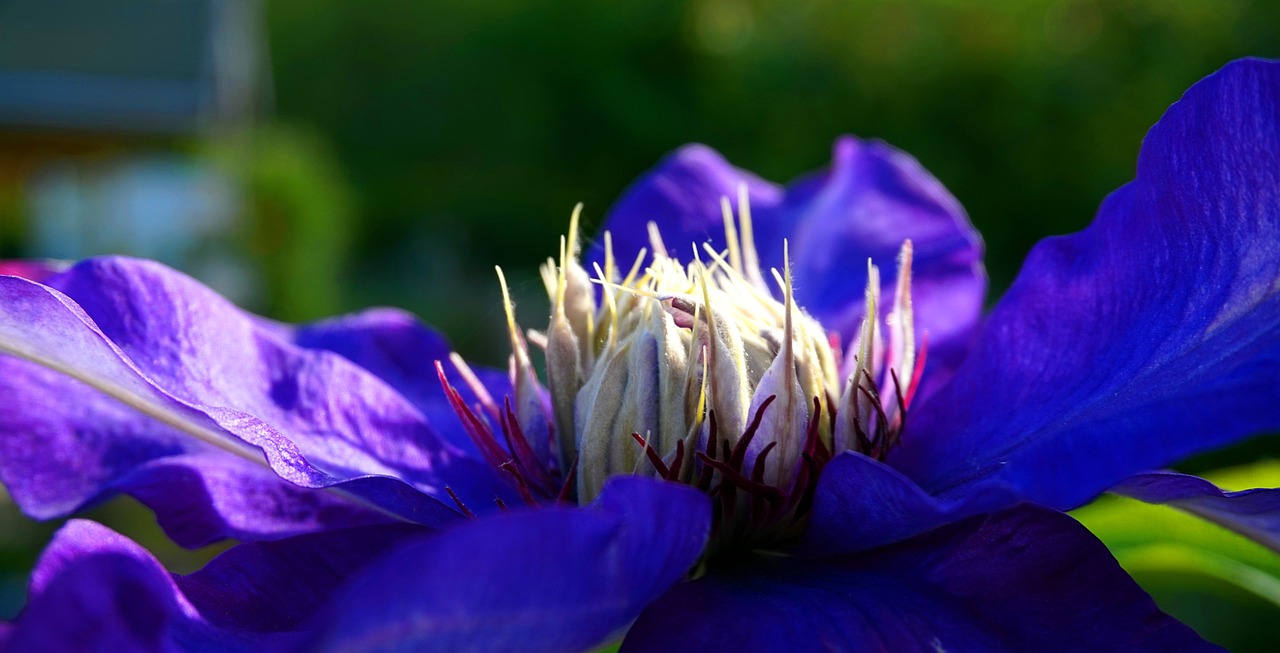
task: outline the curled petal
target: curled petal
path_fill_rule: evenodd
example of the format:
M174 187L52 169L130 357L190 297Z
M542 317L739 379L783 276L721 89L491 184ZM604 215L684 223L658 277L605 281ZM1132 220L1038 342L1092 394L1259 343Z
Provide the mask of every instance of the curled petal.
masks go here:
M981 340L951 383L914 415L905 445L888 460L932 493L957 498L988 482L1016 487L1027 499L1064 509L1074 507L1139 470L1149 469L1280 426L1280 230L1280 64L1248 59L1233 63L1194 86L1165 115L1144 139L1135 180L1106 198L1093 225L1078 234L1044 240L1032 252L1016 282L985 324Z
M320 650L407 651L495 650L553 651L588 650L625 628L647 604L680 579L696 561L708 538L711 510L707 496L689 487L636 477L616 477L607 484L597 501L587 509L550 508L495 516L473 522L403 548L382 560L350 585L322 621L327 630L312 647Z
M911 480L892 468L876 460L855 452L847 452L832 460L823 470L814 499L812 512L801 550L809 554L824 555L853 553L900 541L973 515L992 512L1015 505L1021 500L1013 489L988 486L979 491L954 500L940 500L932 497Z
M1163 613L1120 567L1100 542L1071 518L1048 509L1026 505L992 515L971 518L897 545L854 555L821 558L758 556L727 567L712 567L704 577L672 588L641 615L624 641L622 651L861 650L916 651L1069 651L1092 650L1157 651L1218 651L1185 626Z
M151 555L130 540L94 522L72 519L57 533L32 572L28 603L14 624L8 624L8 641L0 629L0 649L16 651L116 650L287 650L295 648L307 635L303 628L345 579L400 540L423 533L421 528L403 524L337 530L267 543L244 544L229 550L189 577L170 575Z
M371 509L432 525L458 517L455 512L432 496L442 496L445 478L462 497L480 504L507 490L492 471L441 441L420 411L374 375L329 352L300 349L192 280L159 265L126 259L98 259L80 264L40 285L15 277L0 277L0 349L28 360L0 357L5 379L41 376L29 402L5 402L0 418L25 430L1 440L0 477L10 484L33 472L52 479L62 474L57 461L72 460L105 489L135 465L164 456L193 454L237 457L252 464L266 462L279 477L304 488L336 488L333 493ZM79 503L92 488L79 488L84 496L67 496L63 506ZM63 375L36 374L29 360ZM151 426L135 418L138 412L150 417ZM114 402L126 403L134 412L122 411Z
M151 508L167 534L182 546L198 547L227 537L242 540L274 539L304 532L388 520L386 516L329 493L288 483L268 468L208 446L85 385L37 365L7 358L0 360L0 397L0 478L19 507L31 518L50 519L71 513L116 493L129 494Z
M1147 503L1171 505L1233 530L1280 552L1280 489L1253 489L1235 492L1223 491L1209 481L1193 476L1171 472L1147 472L1132 476L1108 491L1138 499Z

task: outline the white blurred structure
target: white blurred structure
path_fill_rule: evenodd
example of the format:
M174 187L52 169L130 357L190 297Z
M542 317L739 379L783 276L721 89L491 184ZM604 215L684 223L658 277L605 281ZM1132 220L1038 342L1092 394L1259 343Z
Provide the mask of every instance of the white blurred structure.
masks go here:
M254 276L236 239L242 216L242 196L235 176L198 153L209 139L232 141L249 128L271 99L259 0L5 0L0 3L0 197L20 198L7 206L0 200L0 257L44 257L76 259L99 254L118 253L156 259L193 274L238 301L253 301Z

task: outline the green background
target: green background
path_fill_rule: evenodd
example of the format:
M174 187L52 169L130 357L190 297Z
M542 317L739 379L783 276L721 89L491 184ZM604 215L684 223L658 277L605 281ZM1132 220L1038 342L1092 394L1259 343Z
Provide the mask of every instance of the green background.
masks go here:
M484 364L503 364L505 354L494 264L508 271L526 327L546 319L535 267L554 251L574 203L584 201L590 229L629 183L673 148L692 141L712 145L735 163L780 183L827 164L833 139L843 133L882 139L914 155L957 196L985 238L993 300L1010 283L1028 249L1039 237L1082 229L1104 196L1131 178L1142 136L1188 86L1235 57L1280 57L1280 2L1118 0L1033 0L885 2L692 0L553 1L397 0L393 1L277 0L264 4L273 98L265 120L232 139L186 144L195 155L221 161L245 186L252 217L240 243L262 269L265 290L254 310L294 322L381 304L407 307L444 331L465 355ZM1237 649L1265 647L1280 615L1275 601L1187 569L1166 576L1151 562L1139 574L1166 607ZM0 617L21 601L21 576L55 525L27 523L9 509L0 514ZM122 524L177 570L190 570L213 551L187 554L165 545L147 512L117 501L89 515ZM1154 518L1111 502L1084 517L1130 558L1151 544L1121 526ZM1270 439L1190 463L1194 472L1273 456L1277 443ZM1249 550L1246 561L1275 576L1274 554ZM1276 467L1264 467L1254 482L1280 485ZM1170 526L1157 535L1177 545L1189 531Z
M884 140L914 155L957 196L985 237L993 296L1007 286L1032 243L1045 235L1081 229L1106 194L1131 178L1140 140L1166 107L1194 82L1237 56L1280 56L1280 2L1109 0L954 2L762 2L737 0L558 2L439 0L431 2L277 2L266 5L279 121L313 131L331 150L353 197L350 256L339 264L341 309L384 303L410 307L447 332L466 354L496 363L506 356L486 343L499 342L493 265L500 264L515 278L527 322L546 319L533 270L554 250L574 202L586 202L585 219L593 226L626 185L671 150L688 141L710 144L738 165L781 183L828 163L832 139L843 133ZM314 317L335 307L319 305L288 317Z

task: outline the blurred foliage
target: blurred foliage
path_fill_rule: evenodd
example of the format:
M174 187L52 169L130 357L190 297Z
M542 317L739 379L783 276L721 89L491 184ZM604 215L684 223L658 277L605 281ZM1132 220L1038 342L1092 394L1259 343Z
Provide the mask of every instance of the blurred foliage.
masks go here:
M237 177L249 200L246 208L248 227L240 236L243 248L259 263L264 299L256 309L278 319L295 322L319 319L344 309L340 289L345 282L344 272L355 211L353 192L328 141L312 130L269 123L243 135L212 141L206 153Z
M1116 496L1106 496L1072 514L1105 542L1124 568L1149 592L1161 608L1191 626L1204 637L1233 651L1274 650L1277 629L1260 626L1280 621L1280 555L1250 539L1183 511ZM1280 461L1270 460L1211 473L1205 476L1227 490L1280 486Z
M546 318L533 268L554 250L574 202L586 201L588 221L597 221L628 183L672 149L691 140L709 143L739 165L781 182L826 164L832 138L842 133L881 138L913 154L956 194L986 238L994 294L1007 285L1035 239L1084 227L1104 195L1131 178L1141 136L1188 86L1235 57L1280 55L1280 3L1235 1L1043 0L880 2L745 0L649 0L532 2L525 0L343 3L332 0L279 0L266 5L279 118L309 125L330 136L362 206L347 302L352 306L385 303L408 306L445 330L465 352L495 363L505 356L484 343L502 343L496 318L494 263L514 275L529 327Z

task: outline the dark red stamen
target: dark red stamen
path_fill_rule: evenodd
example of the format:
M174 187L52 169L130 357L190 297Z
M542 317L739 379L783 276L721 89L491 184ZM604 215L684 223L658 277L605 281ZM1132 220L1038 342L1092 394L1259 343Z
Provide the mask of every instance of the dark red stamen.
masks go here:
M461 421L465 430L490 465L498 467L511 458L501 447L494 437L490 428L483 422L467 407L460 394L449 382L440 361L436 361L436 366L439 378L449 403Z
M830 460L831 454L820 437L819 428L821 421L821 401L815 396L813 402L813 408L807 430L804 452L809 453L817 453L824 463ZM828 424L834 432L834 419L830 419ZM834 409L829 412L834 416Z
M765 463L770 452L775 449L777 442L770 442L760 453L756 459L754 464L751 478L754 483L763 483L763 476L765 468Z
M802 533L822 469L833 455L829 445L823 441L823 424L835 426L834 410L823 411L821 399L814 396L812 410L805 428L800 457L795 464L794 477L786 487L775 486L765 480L768 461L779 445L778 441L768 442L757 454L749 455L752 443L762 428L764 414L776 400L776 395L765 398L756 410L751 421L733 444L719 433L719 425L715 411L708 411L703 451L694 451L692 457L701 467L693 484L713 498L712 548L751 546L768 546L781 541L790 541ZM667 480L679 480L688 452L684 440L676 440L674 453L667 461L637 432L631 436L645 450L645 455L657 475ZM746 510L740 510L742 501L747 501Z
M511 399L508 395L505 401L505 409L502 426L509 450L513 452L518 463L523 471L531 476L534 484L548 493L555 488L556 484L533 450L520 426L511 406Z
M861 452L868 452L871 448L871 441L861 424L861 418L856 413L852 422L855 433L856 443L856 449ZM855 401L855 414L857 407Z
M699 454L698 459L705 464L710 466L722 474L725 479L737 487L754 495L760 495L772 501L780 500L784 496L782 490L776 487L755 481L751 478L746 476L738 469L725 462L709 458L703 454ZM777 443L773 442L766 446L757 461L765 456L764 452L771 451Z
M676 445L676 449L670 469L670 473L665 480L679 481L685 455L685 448L683 440L677 440Z
M792 500L796 502L793 509L797 514L807 514L811 508L813 499L822 469L833 458L833 454L821 440L815 425L819 418L820 406L815 397L815 411L811 420L808 438L802 456L803 464L797 474L798 478L792 492ZM833 407L829 412L834 420L835 411Z
M531 492L527 483L517 466L512 460L501 464L500 468L512 475L516 483L517 490L526 504L532 507L536 507L538 502Z
M896 402L898 409L895 427L888 435L886 439L886 450L896 445L898 437L904 429L907 415L907 407L897 373L890 367L890 374L895 388Z
M807 515L807 507L804 501L804 497L811 487L815 486L822 469L832 456L821 438L818 427L822 422L821 403L816 396L814 402L814 409L810 417L806 433L806 437L801 453L801 462L797 465L796 476L787 494L787 502L775 512L776 517L770 523L774 523L788 515Z
M776 400L777 395L770 395L761 404L756 412L752 421L747 427L728 459L728 463L735 468L741 468L749 445L756 434L766 409Z
M752 481L759 484L763 484L763 478L767 459L770 452L774 449L776 442L771 442L760 454L757 458L753 467L751 478ZM752 509L751 522L757 524L763 522L767 514L766 511L770 503L764 495L759 494L755 494L752 499Z
M486 409L497 418L506 447L500 442L492 426L467 405L459 392L449 381L441 361L436 361L437 373L449 405L458 417L468 435L484 458L492 467L506 471L510 475L516 490L528 505L538 505L539 498L563 500L573 496L573 476L576 470L570 469L564 481L552 462L541 460L532 447L512 407L511 398L507 396L503 411L483 401L476 409ZM500 499L494 499L505 510L505 505Z
M723 480L721 484L713 493L713 495L718 491L721 505L721 521L727 523L731 528L734 524L733 516L737 513L737 491L725 491ZM727 439L721 439L720 444L721 459L730 459L731 452ZM721 474L722 478L726 478L724 470L716 469ZM704 461L704 465L715 469L716 465L709 465Z
M575 455L573 462L570 467L557 497L557 502L571 504L576 503L575 499L576 495L576 478L579 455Z
M670 470L658 454L640 434L632 432L632 436L643 448L649 462L664 480L671 480L671 475Z
M449 486L445 486L445 491L454 502L464 516L470 519L475 519L476 517L474 513L470 511L453 490Z
M794 509L796 514L807 515L811 510L819 478L825 462L819 462L810 453L803 453L802 458L804 463L801 469L806 479L805 483L797 485L803 490L799 493L799 497Z
M698 480L695 487L704 492L709 492L713 480L714 470L708 466L703 466L699 474ZM699 452L695 452L695 458L698 458L702 455L706 455Z
M889 422L881 403L881 396L874 382L870 380L869 374L867 374L868 385L859 385L858 390L868 399L875 416L876 425L875 434L868 442L868 455L878 458L883 450L882 441L887 435L889 428Z

